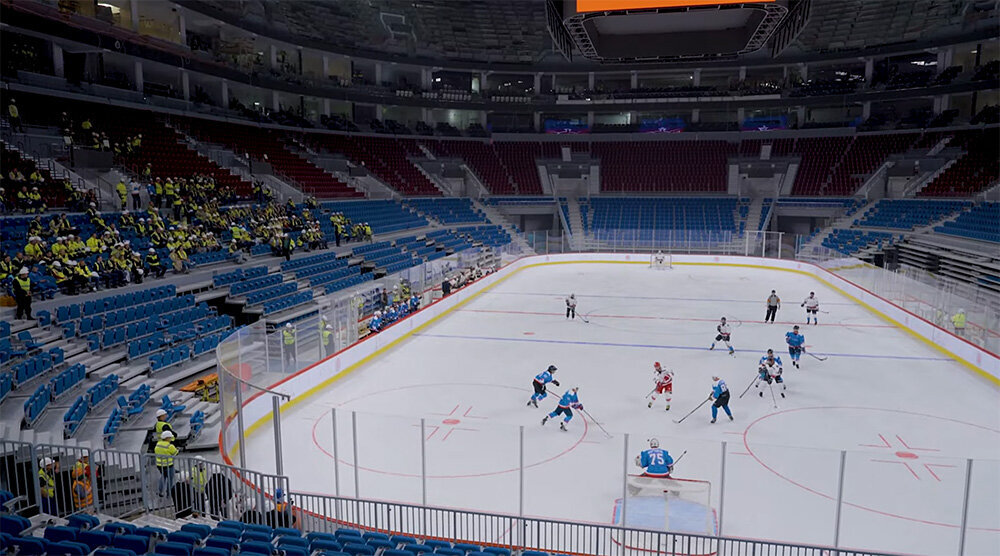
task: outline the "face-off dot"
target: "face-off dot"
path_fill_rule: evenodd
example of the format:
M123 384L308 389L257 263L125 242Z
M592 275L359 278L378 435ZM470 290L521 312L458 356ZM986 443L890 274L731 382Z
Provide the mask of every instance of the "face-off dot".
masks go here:
M460 419L446 419L442 421L443 424L450 425L455 425L460 423Z
M902 451L895 452L896 457L903 459L918 459L919 456L914 453L910 452Z

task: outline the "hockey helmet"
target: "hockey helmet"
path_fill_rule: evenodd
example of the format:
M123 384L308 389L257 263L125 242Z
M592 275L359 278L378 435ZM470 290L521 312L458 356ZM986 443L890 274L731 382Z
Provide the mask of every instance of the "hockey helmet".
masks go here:
M662 369L661 363L657 361L658 362L654 362L654 369L660 370L661 369Z
M549 365L549 366L547 370L548 372L552 372L557 371L557 367L554 365Z
M651 449L654 449L659 448L660 444L657 438L653 438L649 439L649 445Z
M726 322L726 317L722 316L720 320L724 322L725 320Z
M770 355L773 355L773 349L769 348L766 353Z

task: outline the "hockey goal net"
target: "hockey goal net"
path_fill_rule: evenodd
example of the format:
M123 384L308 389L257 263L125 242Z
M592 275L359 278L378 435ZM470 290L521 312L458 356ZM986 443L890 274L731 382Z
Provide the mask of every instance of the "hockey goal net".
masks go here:
M625 526L659 529L672 532L682 532L709 535L714 535L716 531L716 522L715 513L711 505L711 485L709 481L675 478L650 477L642 475L629 475L627 483L627 504L625 520Z
M660 270L667 270L672 269L672 264L671 255L662 252L652 253L650 260L650 268Z

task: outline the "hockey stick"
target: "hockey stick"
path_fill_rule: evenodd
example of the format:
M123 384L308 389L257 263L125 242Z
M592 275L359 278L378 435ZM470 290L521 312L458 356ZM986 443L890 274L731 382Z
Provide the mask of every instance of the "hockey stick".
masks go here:
M828 357L822 357L815 355L810 352L803 350L808 355L820 361L824 361L828 359Z
M769 387L771 394L774 407L776 409L778 408L774 394L773 389L773 383L769 381Z
M601 429L608 438L612 438L612 436L590 413L585 410L586 409L581 408L580 411L590 418L594 423L596 425Z
M583 322L589 324L590 322L584 315L580 314L581 315L578 315Z
M672 421L678 424L682 422L693 414L699 409L707 402L712 400L713 398L710 397L703 401L696 407L690 412L679 420Z
M645 399L650 397L657 389L655 386L644 398Z
M748 386L744 391L739 397L741 399L749 390L753 385L757 383L760 379L759 375L754 377L754 378Z

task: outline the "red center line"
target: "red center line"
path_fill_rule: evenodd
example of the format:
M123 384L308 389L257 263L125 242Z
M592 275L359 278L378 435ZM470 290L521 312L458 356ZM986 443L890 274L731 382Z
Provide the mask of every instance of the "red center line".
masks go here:
M585 315L590 318L603 318L649 320L660 320L694 322L718 322L718 319L708 318L688 318L641 315L618 315L590 313ZM565 313L503 310L469 309L459 309L463 312L505 314L513 314L547 316L564 316ZM820 327L828 327L897 328L893 325L873 324L856 324L820 323ZM763 325L763 321L739 319L743 322ZM798 323L789 321L777 323L779 324L793 325Z

